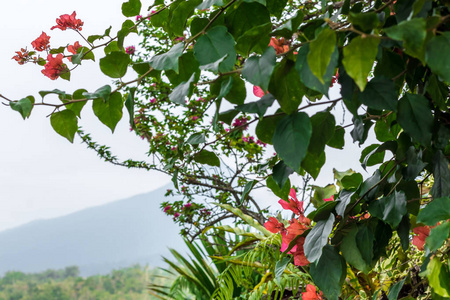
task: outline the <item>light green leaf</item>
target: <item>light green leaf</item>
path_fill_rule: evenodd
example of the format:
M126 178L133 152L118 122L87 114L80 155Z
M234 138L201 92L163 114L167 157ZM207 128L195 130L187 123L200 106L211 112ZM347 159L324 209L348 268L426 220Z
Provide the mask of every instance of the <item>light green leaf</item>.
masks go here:
M435 293L443 297L450 297L450 273L446 265L443 265L439 257L436 256L432 259L431 259L427 266L426 273L429 283Z
M433 252L440 248L446 240L447 241L450 237L450 221L447 221L443 223L434 228L432 228L429 235L426 239L426 245L428 249L432 252Z
M363 91L366 85L367 81L367 77L373 66L378 50L378 45L380 41L378 38L369 36L363 37L357 35L348 45L344 47L343 53L344 57L342 62L348 75L354 80L361 91Z
M202 164L207 164L211 166L221 167L220 166L220 161L216 154L207 150L203 149L203 150L195 154L193 158L194 160L195 161Z
M307 59L308 64L311 71L318 79L324 85L324 80L323 78L326 72L331 60L331 56L335 50L336 46L336 35L335 31L327 27L321 31L314 41L310 42L310 51L308 52Z
M200 132L198 133L193 134L187 139L186 143L193 145L196 145L207 142L206 141L205 134Z
M27 97L22 99L18 101L13 101L9 104L12 110L18 111L22 116L24 120L29 117L33 108L33 105L35 101L34 97L30 96Z
M57 112L51 115L50 119L51 125L56 132L62 136L66 138L72 143L74 139L75 134L78 129L77 118L74 112L70 110L62 110L64 111Z
M131 17L135 16L139 14L141 9L141 4L140 0L129 0L129 1L122 4L122 14L126 17Z
M202 10L206 9L214 5L217 6L223 6L223 0L205 0L195 8Z
M406 53L421 60L423 63L425 58L425 54L424 43L427 35L426 28L426 20L423 18L413 18L413 19L399 23L399 24L385 29L386 34L391 38L397 40L403 41Z
M419 213L417 217L417 222L422 223L426 225L433 226L439 221L444 220L450 219L450 197L444 197L435 199L426 205Z
M177 87L175 87L169 96L169 100L175 103L182 104L180 105L185 105L185 101L186 97L190 97L192 94L194 78L195 78L195 73L193 73L187 82L184 82L180 83Z
M108 76L112 78L120 78L124 76L127 72L128 64L130 63L130 59L129 55L123 52L119 51L113 51L105 56L104 58L100 59L100 68L103 73Z
M450 56L441 54L450 52L450 32L443 32L441 35L433 37L427 44L426 47L425 59L427 64L434 73L438 75L441 80L447 82L445 83L450 83Z

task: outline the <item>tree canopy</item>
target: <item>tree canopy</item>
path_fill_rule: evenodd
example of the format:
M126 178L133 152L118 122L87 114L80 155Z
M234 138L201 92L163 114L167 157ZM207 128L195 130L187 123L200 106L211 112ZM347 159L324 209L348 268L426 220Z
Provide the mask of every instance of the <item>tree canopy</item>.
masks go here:
M62 47L51 46L46 32L31 43L34 50L21 49L14 58L19 64L32 63L43 67L42 74L52 79L70 79L71 72L82 72L83 65L94 59L103 73L116 81L91 92L81 88L71 92L56 90L39 92L40 101L31 95L16 101L0 94L2 100L26 119L38 106L51 107L50 123L57 133L73 142L76 134L104 160L122 166L160 171L171 175L174 188L166 193L184 195L183 201L162 202L162 209L183 227L182 234L192 239L218 231L240 236L243 240L230 238L231 251L216 258L229 265L219 275L220 286L212 295L218 299L245 298L360 299L450 299L449 239L450 233L450 109L449 94L450 72L450 2L435 0L358 1L244 0L195 0L155 1L148 7L139 0L130 0L121 6L126 19L118 32L112 33L110 27L98 35L82 36L83 23L74 13L60 16L52 30L74 30L83 38ZM90 102L94 115L113 132L126 109L131 129L149 144L148 161L121 160L78 127L78 118ZM346 156L345 135L363 148L357 158L364 168L371 167L376 171L368 178L352 170L335 170L329 185L321 187L309 183L321 173L328 148L341 149ZM280 198L279 207L293 213L289 221L261 206L252 191L265 187ZM353 118L350 124L338 124L338 106ZM127 46L127 36L137 34L142 38L139 45ZM340 85L340 96L334 99L330 95L330 87ZM129 73L137 74L135 79L127 81L121 79ZM366 144L369 135L374 135L378 143ZM221 224L226 219L233 219L235 227ZM260 99L251 102L248 91ZM103 47L104 53L93 53Z

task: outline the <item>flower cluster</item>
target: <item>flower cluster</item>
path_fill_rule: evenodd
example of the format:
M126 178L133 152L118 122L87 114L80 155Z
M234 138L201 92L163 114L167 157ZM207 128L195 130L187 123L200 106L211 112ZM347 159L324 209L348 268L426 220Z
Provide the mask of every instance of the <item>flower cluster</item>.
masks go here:
M44 75L53 80L57 79L60 75L61 73L65 72L69 71L68 70L67 66L63 63L62 58L63 60L63 55L61 54L57 54L55 58L51 53L47 57L47 62L44 67L44 70L41 71Z
M76 19L76 12L74 11L71 15L65 14L60 16L60 18L56 20L57 25L52 27L51 26L51 30L58 28L64 31L68 28L71 29L81 31L84 23L79 19Z
M50 37L45 32L41 32L43 33L35 40L31 43L32 47L37 51L43 51L49 49Z
M34 52L29 52L26 48L22 48L20 49L22 50L14 52L18 55L16 55L11 58L17 61L19 65L22 65L29 61L36 62L37 60L37 58L32 56Z
M280 222L274 217L269 218L269 221L264 224L266 229L273 233L280 233L282 237L282 243L280 251L284 252L287 250L291 242L295 240L296 244L290 249L288 253L294 255L294 264L298 266L304 266L310 263L307 259L304 252L304 247L305 237L301 236L306 230L310 228L311 222L309 219L304 216L303 201L298 201L295 189L291 189L289 196L287 201L280 199L279 203L284 209L292 211L298 218L292 218L289 222L289 226L285 228L284 224Z
M248 128L248 125L245 125L249 122L248 121L247 117L241 117L236 119L235 119L233 123L232 124L233 127L242 127L244 131L245 130Z
M134 55L135 53L135 47L133 46L128 46L130 47L126 47L125 52L130 55Z

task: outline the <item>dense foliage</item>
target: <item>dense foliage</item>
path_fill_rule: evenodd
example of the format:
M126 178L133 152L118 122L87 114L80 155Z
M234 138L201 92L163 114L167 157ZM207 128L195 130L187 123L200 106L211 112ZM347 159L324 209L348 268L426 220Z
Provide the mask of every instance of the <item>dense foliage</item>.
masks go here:
M42 73L51 79L69 79L73 70L95 58L93 49L105 48L99 64L102 73L118 81L92 92L80 89L70 93L58 90L40 92L42 103L29 96L17 101L0 96L26 119L37 105L53 107L50 120L55 131L72 142L77 132L85 143L107 161L120 165L160 171L171 175L175 189L167 192L184 195L184 200L162 205L163 210L183 226L183 234L193 239L213 229L244 237L242 242L229 241L231 251L213 258L226 261L227 267L219 273L219 286L211 297L221 299L299 298L308 299L402 298L407 299L450 298L449 240L450 230L450 106L449 97L450 69L450 3L443 0L335 1L265 0L197 0L155 1L144 15L141 0L130 0L122 5L122 12L127 19L115 36L109 27L103 34L86 37L67 47L51 48L49 37L44 33L31 44L35 51L22 50L13 58L21 64L29 62L44 66ZM114 131L125 106L130 116L130 126L139 137L149 142L149 161L120 160L112 154L107 146L100 145L77 127L80 113L88 101L99 120ZM345 150L345 134L363 147L358 159L364 168L372 166L375 170L369 178L350 170L335 171L335 180L326 187L308 186L310 178L317 178L325 162L327 147ZM266 186L280 198L280 207L293 213L290 220L274 217L258 204L252 191ZM73 14L60 16L54 29L71 29L80 34L84 23ZM141 46L126 46L126 37L135 32L142 36ZM340 108L353 119L349 124L337 124ZM329 88L339 83L341 95L333 100ZM221 220L235 218L236 227L220 225ZM368 135L374 135L379 143L365 145ZM126 81L121 79L134 71L138 74L134 80ZM259 100L251 102L246 90L252 90ZM237 225L250 225L256 232L248 232ZM305 212L304 201L311 203L314 209ZM49 94L56 94L58 102L48 102ZM236 250L247 250L238 256Z
M154 296L150 296L146 288L148 284L170 284L171 280L168 279L164 280L161 276L161 270L144 268L137 266L113 271L109 274L103 275L90 276L85 278L80 277L78 267L73 266L60 270L49 270L39 273L25 273L13 271L7 272L4 276L0 278L0 299L5 300L69 300L73 299L86 300L94 299L98 300L123 299L135 300L152 299L159 299Z

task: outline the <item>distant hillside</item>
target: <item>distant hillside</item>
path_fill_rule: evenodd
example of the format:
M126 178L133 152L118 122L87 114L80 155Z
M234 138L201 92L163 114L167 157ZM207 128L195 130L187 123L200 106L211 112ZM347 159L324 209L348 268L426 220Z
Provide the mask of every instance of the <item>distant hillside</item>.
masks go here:
M39 272L50 268L57 269L72 265L78 265L83 276L106 273L115 268L125 267L138 263L153 266L162 266L161 255L170 256L167 248L184 249L182 238L178 235L179 229L159 208L160 203L164 198L166 187L144 194L96 207L86 209L66 216L48 220L35 221L19 227L0 232L0 274L10 270L26 272Z

